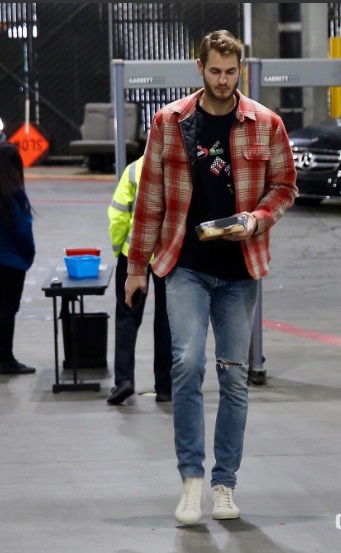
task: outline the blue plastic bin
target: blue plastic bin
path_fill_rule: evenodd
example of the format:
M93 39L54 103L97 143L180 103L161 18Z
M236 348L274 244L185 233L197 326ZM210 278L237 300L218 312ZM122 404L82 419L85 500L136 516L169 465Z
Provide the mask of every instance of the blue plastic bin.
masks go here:
M75 256L65 256L64 259L68 273L69 277L81 279L82 278L87 278L98 277L99 268L101 260L100 256L90 255L77 255Z

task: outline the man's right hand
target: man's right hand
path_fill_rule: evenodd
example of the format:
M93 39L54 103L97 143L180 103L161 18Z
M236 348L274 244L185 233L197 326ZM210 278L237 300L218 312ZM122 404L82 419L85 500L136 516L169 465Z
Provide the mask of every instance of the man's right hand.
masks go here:
M128 275L125 284L125 302L131 309L132 305L132 298L135 292L139 289L145 294L147 294L147 275Z

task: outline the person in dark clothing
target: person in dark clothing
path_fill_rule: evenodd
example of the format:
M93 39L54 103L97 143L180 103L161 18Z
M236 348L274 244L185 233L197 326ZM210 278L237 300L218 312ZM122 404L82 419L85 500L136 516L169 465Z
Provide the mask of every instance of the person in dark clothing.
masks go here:
M15 145L8 142L1 142L0 147L0 374L33 374L36 369L18 362L13 353L13 345L15 329L15 320L16 314L19 310L27 271L32 265L35 255L35 244L32 225L32 209L25 190L23 165L19 150Z
M135 350L138 332L142 322L147 294L138 293L135 298L134 305L130 309L125 302L125 283L127 276L127 260L130 238L134 217L134 209L143 160L142 156L126 167L115 189L111 203L108 208L109 228L109 234L114 254L117 259L115 282L116 286L115 337L115 350L114 373L115 386L111 390L107 400L108 405L120 405L129 397L135 393ZM148 272L148 281L153 278L155 303L153 332L154 336L154 358L155 400L159 402L171 402L171 380L170 373L172 365L171 338L168 317L166 309L166 300L165 279L156 276L149 265Z

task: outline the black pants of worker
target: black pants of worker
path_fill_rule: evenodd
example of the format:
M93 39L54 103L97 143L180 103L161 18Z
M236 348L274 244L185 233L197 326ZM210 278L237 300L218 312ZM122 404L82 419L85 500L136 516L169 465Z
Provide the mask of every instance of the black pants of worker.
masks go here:
M114 376L116 385L125 380L130 380L135 387L135 349L138 331L142 321L147 296L143 294L141 300L130 309L125 303L125 283L127 276L127 257L121 253L117 262L115 277L116 281L116 300L115 327L115 349ZM148 284L151 274L153 279L155 299L154 324L153 328L154 334L154 367L155 389L156 393L171 393L171 382L170 373L172 365L171 340L166 304L165 280L156 276L149 266L148 273Z
M0 362L7 362L13 360L13 345L15 326L15 317L19 309L25 281L26 271L14 268L0 264Z

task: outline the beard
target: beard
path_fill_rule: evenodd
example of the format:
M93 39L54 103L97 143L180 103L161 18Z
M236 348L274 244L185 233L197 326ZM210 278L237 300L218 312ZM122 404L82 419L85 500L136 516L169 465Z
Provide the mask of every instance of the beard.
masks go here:
M238 87L239 81L239 76L236 82L232 87L228 86L222 87L220 89L216 87L212 87L206 80L203 74L203 80L206 96L212 101L220 102L224 104L230 101Z

